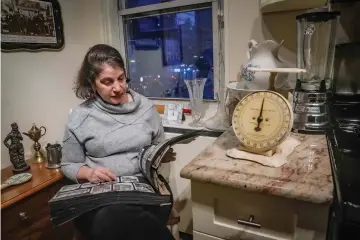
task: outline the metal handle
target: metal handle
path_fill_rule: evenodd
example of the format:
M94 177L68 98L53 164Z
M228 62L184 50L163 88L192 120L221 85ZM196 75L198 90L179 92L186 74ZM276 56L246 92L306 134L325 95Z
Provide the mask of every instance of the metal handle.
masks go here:
M28 218L26 212L21 212L20 211L19 216L21 220L26 220Z
M254 220L254 216L252 215L251 214L248 221L244 220L237 220L238 224L241 224L257 228L261 228L261 224L253 222Z
M46 134L46 128L43 126L41 126L40 128L40 132L41 134L41 129L45 130L43 131L45 132L40 135L43 136Z

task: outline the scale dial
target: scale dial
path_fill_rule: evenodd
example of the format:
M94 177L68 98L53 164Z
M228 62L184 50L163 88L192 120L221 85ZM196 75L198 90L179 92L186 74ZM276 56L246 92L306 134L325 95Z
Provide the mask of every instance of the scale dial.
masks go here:
M256 91L245 96L237 105L233 113L232 124L235 134L240 141L241 145L252 152L259 153L274 149L278 145L288 136L292 128L293 120L293 112L290 104L282 95L272 91Z

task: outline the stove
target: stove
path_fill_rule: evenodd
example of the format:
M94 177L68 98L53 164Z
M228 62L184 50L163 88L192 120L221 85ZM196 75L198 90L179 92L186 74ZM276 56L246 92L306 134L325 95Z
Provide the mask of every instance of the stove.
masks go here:
M360 239L360 99L359 95L355 96L338 96L334 95L330 105L330 119L332 127L327 131L327 136L334 186L334 199L329 220L329 234L328 239L335 240Z

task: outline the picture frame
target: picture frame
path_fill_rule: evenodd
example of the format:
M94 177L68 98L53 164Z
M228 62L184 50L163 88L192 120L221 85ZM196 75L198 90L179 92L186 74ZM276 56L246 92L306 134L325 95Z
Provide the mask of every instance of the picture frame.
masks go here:
M162 119L163 124L176 125L180 125L182 122L183 109L183 105L181 104L165 104L164 109L164 113Z
M1 0L1 13L2 23L1 34L1 47L3 52L22 51L41 51L48 50L59 51L64 47L65 41L64 39L63 24L60 5L58 0Z

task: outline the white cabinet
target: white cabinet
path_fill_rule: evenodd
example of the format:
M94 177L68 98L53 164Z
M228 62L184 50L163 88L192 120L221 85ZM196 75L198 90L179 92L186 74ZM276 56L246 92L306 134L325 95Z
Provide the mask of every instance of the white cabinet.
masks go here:
M325 6L327 1L325 0L261 0L260 3L261 13L275 12L288 11L299 10L315 8L317 8Z
M180 177L180 173L181 169L197 156L202 151L208 146L212 144L216 139L215 137L198 136L195 140L187 144L178 144L173 147L176 154L176 161L170 163L164 164L161 171L165 173L164 175L167 175L169 182L169 184L173 192L174 197L175 207L180 215L179 231L188 233L192 235L192 223L191 200L191 184L190 180L186 179ZM174 137L180 135L173 133L165 133L166 138Z
M191 186L192 190L192 196L193 230L194 240L217 239L241 239L264 240L317 240L324 239L326 230L329 206L314 204L278 197L268 194L264 194L227 187L197 182L193 181Z
M218 238L210 235L195 231L193 231L193 239L202 240L223 240L220 238Z

